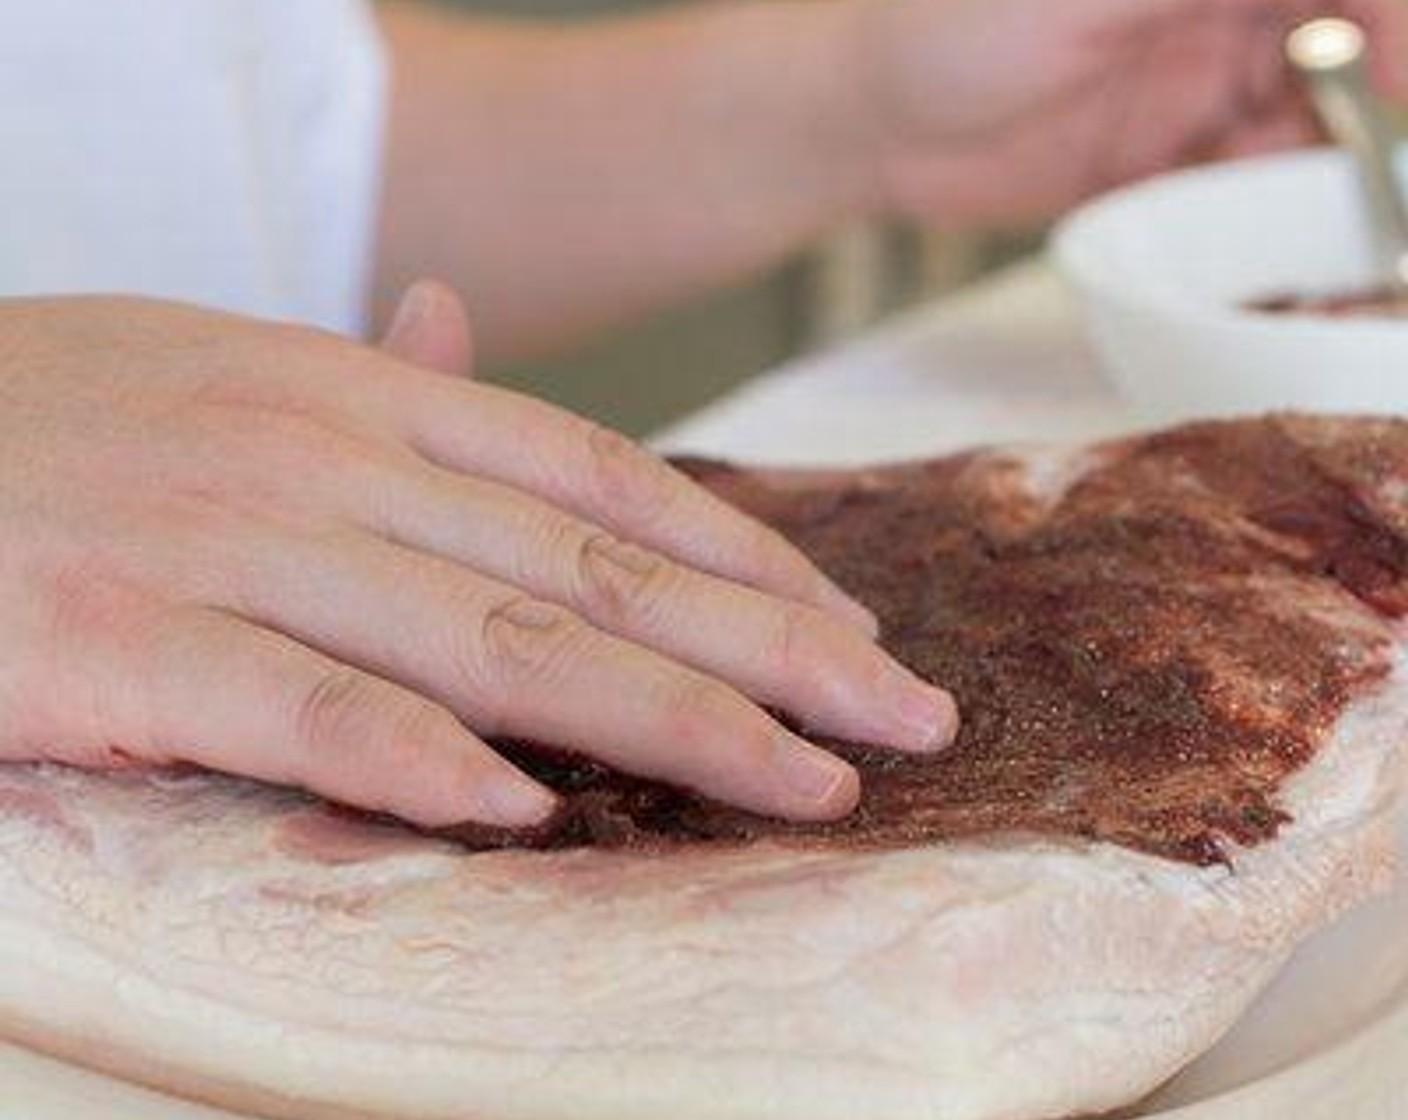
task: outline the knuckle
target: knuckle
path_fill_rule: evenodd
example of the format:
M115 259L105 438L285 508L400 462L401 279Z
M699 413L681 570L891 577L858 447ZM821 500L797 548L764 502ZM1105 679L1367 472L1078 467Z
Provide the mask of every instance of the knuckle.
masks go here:
M648 621L656 615L677 584L678 570L661 556L649 550L601 533L582 536L574 550L575 599L589 616L615 623Z
M299 697L294 719L296 738L315 765L323 760L345 754L349 742L364 739L369 728L381 728L395 709L388 694L370 678L351 668L338 667L323 674Z
M251 386L220 400L203 399L197 429L221 466L218 477L224 477L232 465L243 466L255 479L268 478L295 487L334 471L345 471L349 465L367 462L379 464L395 460L394 446L349 420L334 403L295 398L290 392Z
M515 596L497 603L486 612L470 649L463 651L462 660L469 675L482 681L500 697L509 698L525 687L545 685L560 677L565 666L584 642L587 631L581 620L567 609L527 596Z
M691 674L673 683L664 690L659 701L662 730L668 745L687 748L679 753L684 756L718 741L732 741L738 722L738 704L736 696L724 685L709 678Z
M356 441L347 434L326 423L318 416L308 411L299 410L262 414L248 423L245 436L257 440L266 450L277 455L276 463L295 467L315 467L327 464L339 464L361 450Z
M350 668L329 669L300 700L296 718L296 737L303 750L299 777L306 781L321 774L378 773L403 774L422 766L436 744L444 743L458 728L451 713L430 702L402 694L393 687Z
M659 517L670 504L672 491L670 470L665 463L621 434L603 426L588 423L584 430L585 488L594 507L609 516L618 517L623 514L635 523L648 523Z
M790 677L809 670L816 660L817 651L822 648L825 637L823 626L814 610L799 604L781 602L775 609L766 648L766 657L774 670L784 676Z
M394 447L372 436L310 414L277 416L266 424L261 420L254 430L236 438L236 461L244 464L229 480L216 483L242 509L294 510L325 513L330 506L337 508L349 501L368 514L386 521L384 506L396 489L394 481L405 468L405 462Z

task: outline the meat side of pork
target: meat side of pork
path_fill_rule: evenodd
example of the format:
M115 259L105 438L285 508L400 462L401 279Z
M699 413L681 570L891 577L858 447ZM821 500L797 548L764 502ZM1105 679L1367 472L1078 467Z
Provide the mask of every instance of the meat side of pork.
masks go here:
M299 794L205 773L90 774L48 765L0 769L0 1036L178 1093L279 1117L405 1120L1046 1120L1105 1112L1139 1099L1217 1041L1306 935L1382 885L1391 871L1391 821L1408 733L1408 650L1400 617L1408 590L1408 433L1399 421L1282 419L1193 428L1089 449L988 451L937 463L822 476L698 468L724 494L791 531L864 597L869 586L902 656L929 665L980 647L992 663L971 680L965 735L952 759L937 781L945 798L926 800L924 776L873 763L874 802L854 829L798 833L658 792L648 842L607 846L580 830L549 849L475 849L333 810ZM1062 593L1023 600L1047 639L1025 644L983 605L992 586L1026 597L1054 580ZM1141 698L1174 681L1182 699L1147 722L1118 696L1121 679ZM1306 649L1249 667L1270 621L1283 620ZM881 558L846 560L845 544L882 513L890 547ZM1048 703L1002 674L1040 665ZM610 777L580 776L597 800L620 794ZM1171 618L1199 619L1192 635L1150 633ZM1184 556L1168 546L1192 533L1199 546ZM661 804L678 811L678 824L658 825ZM839 533L841 509L864 514ZM1201 565L1171 592L1183 563Z

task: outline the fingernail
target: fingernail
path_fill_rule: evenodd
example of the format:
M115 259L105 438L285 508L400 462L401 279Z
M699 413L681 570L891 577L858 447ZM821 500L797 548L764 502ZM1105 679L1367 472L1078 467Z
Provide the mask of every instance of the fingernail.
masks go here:
M908 676L900 684L894 703L893 711L903 733L903 741L894 745L918 751L933 751L943 749L951 744L956 734L959 721L957 709L951 694Z
M480 792L493 819L492 823L508 827L526 827L542 823L557 809L558 801L554 795L529 779L509 772L488 777Z
M790 739L779 742L777 768L788 787L800 800L814 806L829 806L836 801L846 801L847 807L854 802L855 796L846 797L847 786L858 790L858 776L853 768L841 759L800 739Z

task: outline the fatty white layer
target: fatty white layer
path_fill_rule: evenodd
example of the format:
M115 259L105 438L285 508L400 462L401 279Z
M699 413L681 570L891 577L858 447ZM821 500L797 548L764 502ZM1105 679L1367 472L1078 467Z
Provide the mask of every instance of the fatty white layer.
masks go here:
M1386 825L1408 741L1408 665L1400 648L1388 682L1345 714L1328 742L1284 792L1294 820L1273 843L1235 854L1237 870L1192 868L1114 847L1019 840L878 853L698 850L664 859L604 852L466 854L429 842L332 865L302 856L287 840L305 802L239 782L202 777L156 782L40 767L0 770L0 925L0 1033L167 1087L296 1117L366 1115L427 1120L853 1120L858 1116L967 1120L1022 1120L1106 1111L1143 1095L1213 1043L1235 1020L1300 939L1385 881L1391 852ZM1051 502L1081 474L1054 456L1027 464L1041 499Z
M0 1017L50 1045L103 1051L164 1081L262 1085L293 1101L318 1101L385 1116L606 1120L804 1118L846 1120L860 1114L991 1120L1103 1110L1142 1095L1216 1040L1302 937L1382 881L1390 851L1381 825L1408 728L1408 679L1401 661L1388 685L1353 709L1287 794L1296 819L1275 843L1238 854L1236 871L1196 869L1104 845L969 845L879 854L699 851L665 860L600 852L461 854L434 847L333 867L284 855L280 828L303 804L219 779L193 779L160 787L43 767L6 773L5 786L56 798L69 820L6 815L0 829Z

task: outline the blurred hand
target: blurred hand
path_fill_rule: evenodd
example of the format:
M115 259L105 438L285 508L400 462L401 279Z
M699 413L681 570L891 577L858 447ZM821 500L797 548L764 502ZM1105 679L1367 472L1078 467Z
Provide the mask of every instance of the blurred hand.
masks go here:
M1404 92L1408 47L1403 0L922 0L861 0L848 36L866 95L864 134L873 138L877 186L883 208L956 225L989 225L1046 219L1103 188L1191 161L1297 145L1313 136L1306 108L1282 64L1282 39L1291 25L1316 15L1343 13L1367 24L1375 43L1377 80L1391 94Z
M469 360L464 314L443 288L413 288L379 353L317 332L130 298L0 302L0 698L0 757L101 766L178 759L287 784L422 823L534 824L554 808L553 797L494 753L484 737L513 737L572 746L623 769L661 778L761 812L804 820L838 816L854 806L858 778L846 764L788 732L757 705L770 704L835 735L923 751L946 744L956 721L948 696L918 682L872 644L872 621L775 533L733 511L627 440L533 400L448 375Z

